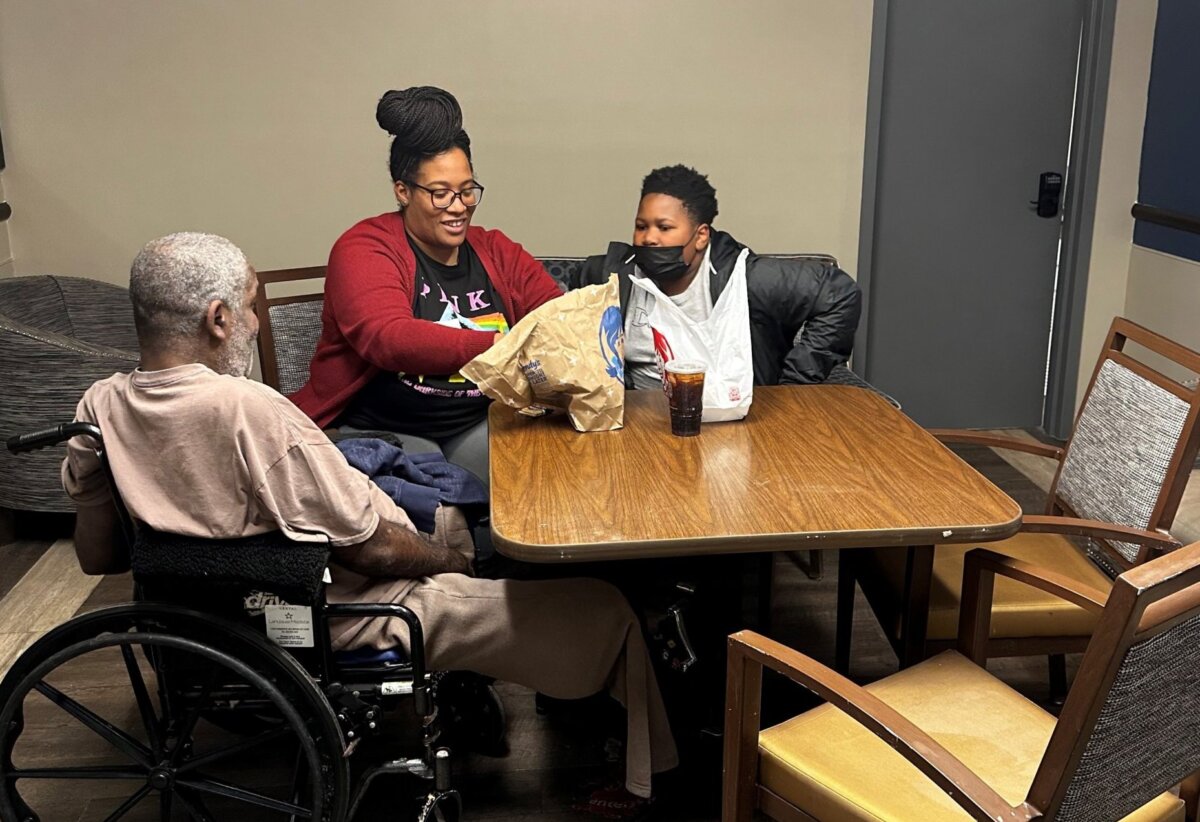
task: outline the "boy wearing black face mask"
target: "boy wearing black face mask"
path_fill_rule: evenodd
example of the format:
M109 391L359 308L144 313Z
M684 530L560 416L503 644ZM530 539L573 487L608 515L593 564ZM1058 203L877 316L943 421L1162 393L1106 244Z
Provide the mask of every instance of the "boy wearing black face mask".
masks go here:
M711 228L717 213L716 192L705 176L691 168L678 165L653 170L644 180L632 243L610 242L607 254L589 257L573 287L606 282L613 272L619 275L621 308L625 321L626 383L629 388L648 388L662 385L647 317L653 296L630 286L630 276L647 276L694 321L705 321L728 281L743 245L728 234ZM855 282L838 267L810 260L785 260L756 256L751 252L746 265L754 381L756 385L822 383L834 366L847 362L861 311L861 294Z

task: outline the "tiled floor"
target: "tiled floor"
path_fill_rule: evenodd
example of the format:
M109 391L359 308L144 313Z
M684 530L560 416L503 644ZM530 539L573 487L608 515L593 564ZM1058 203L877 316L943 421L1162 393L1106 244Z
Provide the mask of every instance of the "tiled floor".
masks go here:
M596 713L594 703L544 716L535 711L533 693L504 683L499 686L507 710L510 754L502 759L471 755L460 757L455 770L469 819L488 819L496 822L578 820L595 819L571 810L572 803L619 771L607 761L605 723ZM35 638L72 615L130 598L131 585L128 575L99 579L83 576L75 566L70 541L50 538L27 539L4 546L5 560L0 576L0 665L5 668ZM823 578L811 581L785 554L775 555L771 635L823 661L831 662L833 646L836 555L826 555ZM658 818L670 820L706 820L719 818L719 740L702 734L685 741L691 770L670 787L671 801L659 811ZM1051 475L1042 460L1018 453L999 456L989 449L967 448L959 452L1032 513L1040 510ZM111 782L88 781L41 795L47 803L42 822L79 822L105 819L126 795ZM860 596L855 621L853 677L866 682L896 670L896 660ZM411 805L398 778L384 778L373 788L361 820L410 819ZM1036 700L1045 697L1045 659L994 662L989 668ZM87 687L106 711L130 710L119 666L110 673L89 670ZM795 691L772 687L767 690L766 715L782 715L805 702ZM40 747L49 752L71 747L62 738L65 720L57 726L38 727ZM1180 518L1181 538L1194 539L1200 532L1200 511L1186 503ZM127 815L126 820L159 818L148 803L143 816ZM664 683L681 693L692 686L687 681Z

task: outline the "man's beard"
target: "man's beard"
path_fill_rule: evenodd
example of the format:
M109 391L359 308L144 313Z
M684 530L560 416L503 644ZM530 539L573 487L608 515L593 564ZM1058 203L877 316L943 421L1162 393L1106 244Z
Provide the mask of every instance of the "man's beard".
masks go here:
M231 337L227 343L221 350L218 357L218 373L238 377L249 377L252 368L254 344L256 336L250 333L247 323L238 323L233 329Z

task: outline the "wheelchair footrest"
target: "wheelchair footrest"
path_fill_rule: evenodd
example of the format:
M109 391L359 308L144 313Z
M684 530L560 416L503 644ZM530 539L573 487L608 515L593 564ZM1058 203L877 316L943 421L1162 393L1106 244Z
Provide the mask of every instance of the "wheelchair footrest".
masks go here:
M411 775L423 780L432 780L434 776L434 770L423 758L416 757L412 758L392 760L367 769L363 774L360 780L348 813L345 819L352 820L356 814L368 789L377 777L390 774Z

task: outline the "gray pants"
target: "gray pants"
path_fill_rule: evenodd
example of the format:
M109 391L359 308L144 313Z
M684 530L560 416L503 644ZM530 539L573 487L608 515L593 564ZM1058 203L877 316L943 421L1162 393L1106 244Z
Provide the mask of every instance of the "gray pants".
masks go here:
M471 472L482 481L490 495L488 424L485 418L467 431L440 442L441 449L448 462L455 464Z

